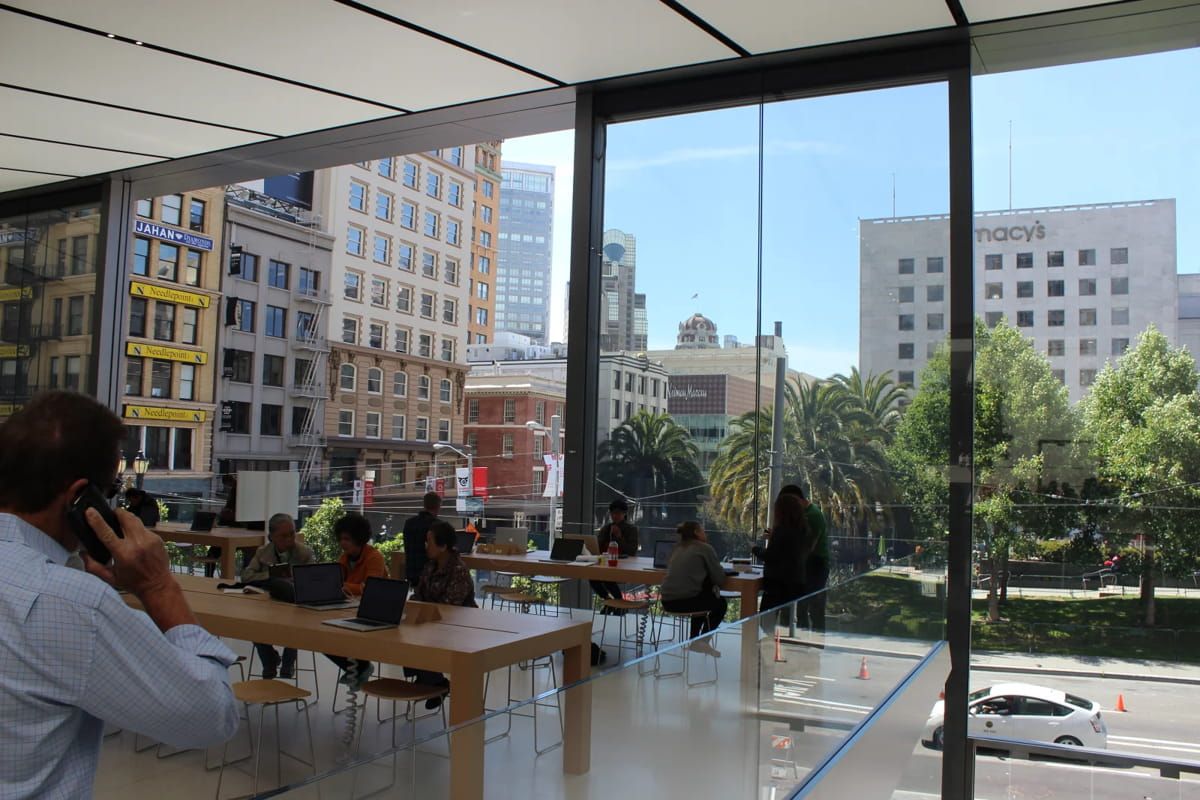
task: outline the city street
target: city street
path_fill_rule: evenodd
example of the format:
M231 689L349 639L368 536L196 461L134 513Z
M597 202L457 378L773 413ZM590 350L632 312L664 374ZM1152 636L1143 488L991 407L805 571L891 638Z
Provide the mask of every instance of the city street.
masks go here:
M863 719L877 698L894 685L915 664L910 658L868 656L869 681L857 678L862 656L857 653L788 649L783 652L788 662L775 665L774 695L768 706L809 720L804 731L790 730L784 725L764 725L763 753L769 753L770 735L789 735L795 747L790 753L775 752L770 772L783 783L789 776L792 760L800 776L826 755L845 736L843 728L814 726L814 718L841 725ZM972 690L1003 682L1028 682L1060 689L1099 702L1109 731L1109 750L1200 762L1200 732L1196 731L1195 710L1200 703L1200 685L1094 677L1050 676L981 670L973 672ZM980 800L1009 800L1013 798L1088 798L1092 800L1158 800L1162 798L1200 798L1200 776L1185 775L1181 781L1162 778L1154 770L1095 767L1063 762L1022 760L981 754L976 763L976 797ZM932 800L940 796L940 752L917 745L896 796L898 800ZM1128 713L1112 711L1122 694Z

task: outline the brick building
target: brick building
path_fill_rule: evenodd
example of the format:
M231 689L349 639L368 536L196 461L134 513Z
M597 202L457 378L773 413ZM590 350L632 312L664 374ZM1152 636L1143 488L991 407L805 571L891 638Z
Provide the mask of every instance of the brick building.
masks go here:
M529 515L546 514L546 501L542 499L546 473L543 456L551 451L547 432L528 429L526 422L535 421L549 428L552 416L557 414L562 421L565 405L565 382L528 374L467 376L465 388L466 406L465 437L467 445L474 448L474 465L488 468L488 519L511 518L515 512ZM562 452L561 432L558 452Z

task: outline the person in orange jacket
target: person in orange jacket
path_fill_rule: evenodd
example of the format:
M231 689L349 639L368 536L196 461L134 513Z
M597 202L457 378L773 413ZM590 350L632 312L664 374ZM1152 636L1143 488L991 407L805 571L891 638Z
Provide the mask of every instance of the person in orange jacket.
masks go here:
M335 523L333 530L342 552L339 562L342 571L344 592L349 596L361 596L368 577L387 577L386 563L382 554L369 543L372 536L371 524L362 514L348 513ZM369 680L373 671L372 663L367 660L346 658L327 654L328 658L343 670L341 682L359 688Z

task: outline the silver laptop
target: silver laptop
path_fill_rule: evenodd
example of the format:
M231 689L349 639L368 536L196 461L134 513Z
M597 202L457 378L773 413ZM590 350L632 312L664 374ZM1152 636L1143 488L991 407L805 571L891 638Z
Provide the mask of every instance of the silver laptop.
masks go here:
M383 630L397 627L402 617L408 593L408 581L369 577L366 582L356 618L323 620L323 624L358 631L372 631Z
M343 590L343 582L340 564L334 563L320 563L305 565L293 565L292 574L294 589L294 603L300 607L317 610L352 608L358 605L358 601L347 599Z
M524 528L498 527L496 533L494 542L497 544L507 544L519 547L523 550L528 546L528 529Z

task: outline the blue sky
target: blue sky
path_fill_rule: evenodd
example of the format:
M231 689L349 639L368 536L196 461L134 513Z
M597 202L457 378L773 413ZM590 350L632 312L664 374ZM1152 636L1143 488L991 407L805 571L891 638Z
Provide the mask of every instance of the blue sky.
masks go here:
M858 219L891 215L893 174L898 215L945 213L949 202L945 86L936 84L768 104L764 113L763 329L782 319L792 367L821 376L848 369L858 360ZM1200 73L1200 50L1193 50L980 77L974 81L975 191L977 209L1007 208L1009 121L1013 130L1013 206L1020 207L1175 197L1177 204L1179 272L1200 271L1200 121L1194 80ZM638 236L638 290L647 294L651 347L673 347L678 322L697 310L714 319L721 333L753 340L756 308L758 106L628 123L610 128L605 223ZM507 141L505 158L556 165L558 175L551 330L560 339L568 264L572 134L564 132Z

